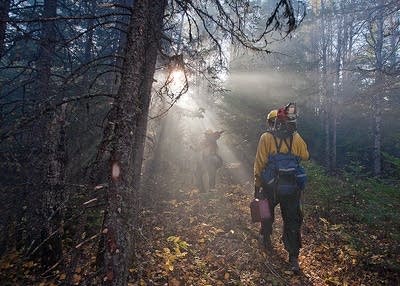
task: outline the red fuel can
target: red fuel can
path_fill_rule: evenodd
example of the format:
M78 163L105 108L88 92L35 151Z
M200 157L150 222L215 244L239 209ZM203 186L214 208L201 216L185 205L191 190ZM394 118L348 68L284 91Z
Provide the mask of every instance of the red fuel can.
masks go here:
M253 200L250 204L251 218L253 223L254 222L261 222L262 220L270 218L271 216L268 200L266 199L258 200L260 199L253 199Z

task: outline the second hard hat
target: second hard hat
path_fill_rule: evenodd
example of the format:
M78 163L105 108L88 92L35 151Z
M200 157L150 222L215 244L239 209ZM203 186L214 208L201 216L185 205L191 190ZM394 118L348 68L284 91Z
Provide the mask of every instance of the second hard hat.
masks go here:
M272 120L276 118L278 113L278 110L272 110L268 113L267 118L267 120Z

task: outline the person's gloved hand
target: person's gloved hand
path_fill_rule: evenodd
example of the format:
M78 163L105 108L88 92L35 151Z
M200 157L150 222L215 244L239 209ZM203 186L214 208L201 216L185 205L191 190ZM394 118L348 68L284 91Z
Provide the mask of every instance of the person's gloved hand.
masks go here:
M260 199L261 189L261 187L255 186L254 198L259 199Z

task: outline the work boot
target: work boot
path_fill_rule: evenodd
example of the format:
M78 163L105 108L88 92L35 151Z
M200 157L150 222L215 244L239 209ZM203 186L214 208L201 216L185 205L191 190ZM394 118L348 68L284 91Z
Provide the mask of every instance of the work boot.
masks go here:
M271 240L270 235L264 234L262 235L261 236L261 241L262 245L266 250L270 252L271 251L273 251L273 248Z
M300 268L298 260L298 257L292 256L290 257L289 258L289 263L292 271L297 274L300 272Z

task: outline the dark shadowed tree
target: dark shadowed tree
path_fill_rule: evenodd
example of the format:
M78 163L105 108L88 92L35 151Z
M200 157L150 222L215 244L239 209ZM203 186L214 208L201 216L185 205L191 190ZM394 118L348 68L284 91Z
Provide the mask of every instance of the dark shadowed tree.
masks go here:
M2 58L4 51L4 45L6 30L7 25L8 17L10 6L10 0L1 0L0 3L0 59Z
M109 120L114 126L113 140L111 149L110 160L109 186L107 192L107 205L103 228L104 246L102 265L103 266L100 278L103 285L127 285L128 271L132 258L134 227L132 221L136 215L134 207L136 196L132 187L135 179L134 174L135 161L142 159L135 157L140 154L139 144L142 140L138 137L145 127L141 125L143 117L147 118L151 90L161 35L164 12L168 1L144 1L135 1L131 19L128 30L127 43L121 84L113 106L112 116Z
M34 179L37 183L33 196L37 196L37 200L33 200L38 204L33 208L37 208L36 214L40 214L40 219L34 216L32 225L37 226L32 231L35 242L33 252L38 251L41 242L41 254L42 264L46 266L51 266L61 259L62 253L61 231L63 190L65 174L65 138L64 134L65 106L60 109L53 109L36 122L33 131L39 151L38 155L39 177ZM56 51L57 34L56 23L53 21L46 21L42 24L37 63L37 91L31 101L40 103L45 102L51 98L54 94L54 85L52 82L52 69ZM57 16L57 0L44 0L43 19L50 19ZM37 233L40 229L40 235Z

